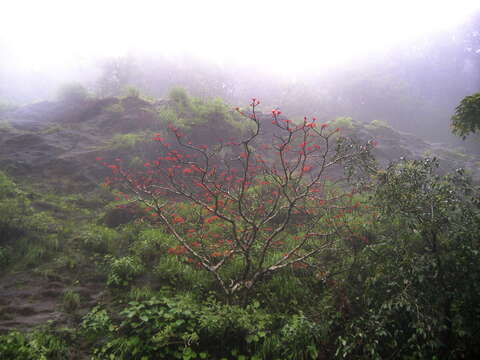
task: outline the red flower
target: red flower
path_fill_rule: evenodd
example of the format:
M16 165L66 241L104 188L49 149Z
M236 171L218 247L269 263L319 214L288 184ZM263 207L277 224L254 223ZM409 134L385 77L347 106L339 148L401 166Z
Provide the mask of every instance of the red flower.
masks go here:
M212 216L208 218L205 221L205 223L209 224L213 222L219 218L218 216Z
M172 215L173 219L173 222L174 224L183 223L185 222L185 219L182 217L175 214Z
M303 167L302 171L304 172L308 172L312 170L312 166L309 166L307 165Z

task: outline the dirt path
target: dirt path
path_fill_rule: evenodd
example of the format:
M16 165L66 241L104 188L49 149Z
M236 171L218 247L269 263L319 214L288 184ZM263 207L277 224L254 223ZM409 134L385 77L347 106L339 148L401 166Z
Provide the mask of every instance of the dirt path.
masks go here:
M76 293L80 296L80 307L75 311L75 315L83 315L101 299L104 294L104 286L102 283L86 282L71 286L59 280L51 280L41 276L24 273L7 274L0 278L0 332L5 332L11 330L29 330L36 326L44 324L52 320L54 324L68 326L71 322L73 313L66 313L63 308L64 290L69 289Z

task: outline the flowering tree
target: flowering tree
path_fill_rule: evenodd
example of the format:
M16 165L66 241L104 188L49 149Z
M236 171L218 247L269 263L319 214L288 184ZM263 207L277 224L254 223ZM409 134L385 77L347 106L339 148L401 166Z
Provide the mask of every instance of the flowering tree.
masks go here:
M360 189L345 183L347 175L359 164L368 162L371 143L359 145L341 136L339 129L329 129L328 124L317 124L314 117L310 122L306 117L300 125L283 118L279 110L273 110L268 134L263 131L265 127L256 109L260 102L253 98L248 110L236 109L251 125L244 139L225 141L213 146L194 144L176 127L169 125L175 144L168 143L159 133L153 139L159 143L160 151L139 170L126 169L120 161L109 166L113 174L108 183L117 184L145 205L153 217L158 218L179 243L168 251L173 255L183 257L185 261L212 274L227 296L248 292L261 279L286 267L308 267L317 254L333 245L340 232L351 228L341 225L344 215L359 208L358 203L353 203L351 195Z

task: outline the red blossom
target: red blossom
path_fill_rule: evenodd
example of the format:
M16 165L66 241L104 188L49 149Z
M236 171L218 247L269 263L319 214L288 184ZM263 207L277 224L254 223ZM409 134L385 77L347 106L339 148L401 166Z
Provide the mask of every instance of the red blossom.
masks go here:
M210 217L206 219L205 218L205 223L209 224L217 220L218 219L220 218L217 216L212 216Z
M182 217L175 214L173 214L172 217L173 219L172 220L174 224L183 223L185 222L185 219Z

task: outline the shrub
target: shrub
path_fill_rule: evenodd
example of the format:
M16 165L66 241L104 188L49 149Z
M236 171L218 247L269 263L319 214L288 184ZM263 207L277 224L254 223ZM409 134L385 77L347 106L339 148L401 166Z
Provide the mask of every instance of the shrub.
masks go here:
M479 188L471 182L461 169L454 174L440 175L437 170L438 164L434 158L412 161L401 161L390 166L379 174L373 201L379 213L374 230L378 239L362 249L348 278L349 282L344 289L343 302L349 305L349 319L338 342L337 356L343 358L363 358L382 359L395 354L395 358L478 358L480 351L478 317L476 302L480 296L480 250L479 235L480 223Z
M2 215L0 218L0 246L14 240L23 235L27 232L27 217L33 213L29 201L24 194L4 173L0 172L0 212Z
M104 111L112 115L117 115L121 114L125 112L125 110L122 104L120 103L114 103L116 104L112 104L106 107L105 107Z
M107 254L106 259L109 265L109 270L107 282L107 285L112 286L127 286L130 282L144 271L143 265L139 259L131 256L127 256L119 258L115 258Z
M12 331L4 335L0 335L0 359L23 360L63 360L71 357L71 353L66 341L61 336L48 329L43 330L38 330L26 335L16 331Z
M112 149L121 150L133 150L137 149L139 145L144 144L142 143L150 142L154 134L147 132L142 132L138 133L116 134L112 138L109 145Z
M340 117L335 119L332 125L335 127L338 127L344 129L351 129L354 127L354 123L352 118L350 117Z
M58 92L58 96L59 100L68 103L75 104L84 102L89 96L87 89L83 85L79 83L71 83L62 85Z
M119 241L119 233L115 230L107 227L95 225L89 225L85 230L81 231L80 235L78 239L80 242L83 249L87 251L102 254L106 254L112 251L117 248L117 244Z
M10 263L11 259L10 250L8 247L4 247L0 246L0 269L4 268L5 267Z
M80 295L73 290L71 289L66 289L63 294L63 308L65 312L71 313L75 312L80 306L81 302L80 297Z
M107 311L99 306L95 306L84 316L80 325L82 330L89 337L94 338L92 339L100 338L108 334L108 332L113 330L112 323Z

